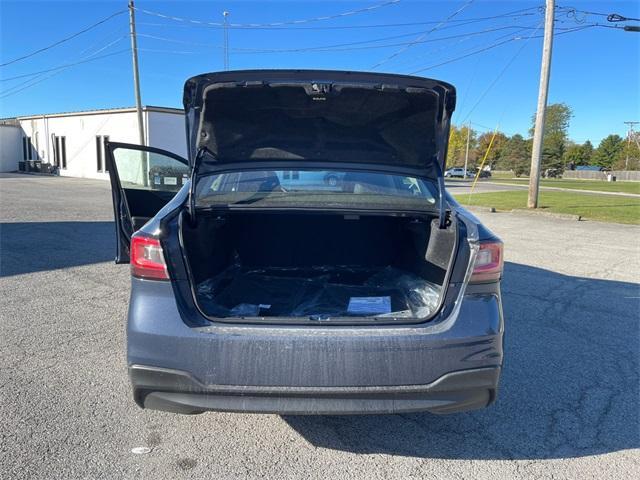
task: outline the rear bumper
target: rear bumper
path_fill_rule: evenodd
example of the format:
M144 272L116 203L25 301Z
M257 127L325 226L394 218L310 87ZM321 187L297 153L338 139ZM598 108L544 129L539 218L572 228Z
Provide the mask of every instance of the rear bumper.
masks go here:
M423 411L439 414L453 413L484 408L494 401L496 397L500 373L500 367L474 369L449 373L426 385L335 387L316 387L204 385L188 373L183 371L138 365L132 365L129 369L135 401L140 407L185 414L194 414L209 410L232 412L294 414L381 414Z
M494 399L503 357L503 318L499 292L465 295L457 312L443 322L416 325L344 327L319 326L236 325L222 324L193 328L183 322L169 282L134 279L127 330L128 359L136 402L145 408L191 413L207 410L292 413L382 413L425 410L444 413L484 407Z

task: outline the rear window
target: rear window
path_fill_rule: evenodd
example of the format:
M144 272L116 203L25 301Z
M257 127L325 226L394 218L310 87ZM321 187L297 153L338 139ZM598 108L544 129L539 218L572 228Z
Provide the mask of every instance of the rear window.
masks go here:
M196 188L198 206L246 205L279 207L284 206L319 207L415 208L420 209L434 205L437 192L436 187L428 181L415 177L358 171L298 170L262 170L256 171L231 172L201 177Z

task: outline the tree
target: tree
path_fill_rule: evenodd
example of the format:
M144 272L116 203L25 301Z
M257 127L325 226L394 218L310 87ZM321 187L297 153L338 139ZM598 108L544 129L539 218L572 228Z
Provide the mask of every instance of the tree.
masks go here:
M515 134L506 141L503 152L503 160L508 169L512 170L515 176L528 175L530 163L530 141L525 140L521 135Z
M619 160L621 155L624 151L624 140L618 134L611 134L603 139L594 153L593 158L593 162L596 165L611 169L615 163Z
M640 170L640 132L635 132L631 138L627 138L623 140L623 147L618 156L617 160L614 164L615 169L620 170Z
M567 105L563 103L558 103L547 106L546 113L542 158L542 168L559 168L563 166L563 158L568 138L568 131L570 120L573 114L571 108ZM532 117L532 126L529 132L533 137L535 126L535 113Z
M508 137L501 132L496 132L496 134L492 144L491 145L491 140L493 136L493 132L484 132L478 139L478 150L477 155L478 167L483 158L487 155L487 156L484 166L490 166L494 169L503 163L504 149L508 141ZM488 150L490 143L492 149Z
M572 117L573 113L570 107L564 103L549 104L546 109L545 122L545 128L544 130L545 136L550 133L563 133L566 139L571 117ZM530 136L533 136L535 128L535 113L532 116L532 125L529 131Z
M464 126L459 128L453 125L451 127L447 158L447 167L460 166L464 165L466 150L467 135L468 127ZM477 133L474 129L469 130L470 136L470 151L469 155L470 161L473 161L477 142L476 137Z
M593 154L593 145L587 140L583 145L575 144L571 144L566 149L563 156L563 160L566 167L572 166L589 165Z
M586 140L584 144L582 146L584 156L588 159L586 164L590 164L591 161L593 156L594 150L594 148L592 144L589 140Z

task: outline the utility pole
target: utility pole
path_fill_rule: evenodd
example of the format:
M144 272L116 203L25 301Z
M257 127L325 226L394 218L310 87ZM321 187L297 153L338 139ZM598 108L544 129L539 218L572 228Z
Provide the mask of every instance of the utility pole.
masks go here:
M629 126L628 133L628 145L626 155L625 166L625 170L628 170L629 159L629 155L631 143L631 140L634 134L634 126L640 123L640 122L636 121L625 121L623 123Z
M533 141L527 208L537 208L542 154L547 101L551 63L555 13L555 0L546 0L545 17L545 24L538 100Z
M228 21L229 11L223 11L224 25L223 23L224 39L224 53L223 51L224 59L223 57L224 69L225 71L229 70L229 46L228 25Z
M134 2L133 0L129 0L128 9L129 7L130 31L132 55L134 90L136 104L137 118L139 137L139 145L145 145L145 140L143 120L141 100L138 63L136 30L135 27L135 13Z
M470 122L469 124L468 122L467 127L466 149L465 156L464 176L466 180L467 175L468 159L469 154L470 138Z

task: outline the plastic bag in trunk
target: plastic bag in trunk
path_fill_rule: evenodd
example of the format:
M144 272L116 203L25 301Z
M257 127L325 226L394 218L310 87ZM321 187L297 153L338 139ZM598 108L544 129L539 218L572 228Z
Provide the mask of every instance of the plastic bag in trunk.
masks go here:
M441 287L411 273L391 267L379 268L367 268L355 266L323 266L307 268L277 268L246 270L236 263L214 277L198 284L198 295L201 306L208 315L217 317L271 316L325 318L352 316L371 316L413 318L423 318L431 315L437 309Z

